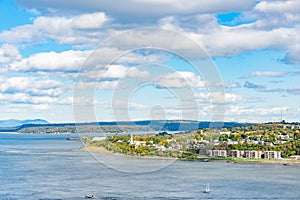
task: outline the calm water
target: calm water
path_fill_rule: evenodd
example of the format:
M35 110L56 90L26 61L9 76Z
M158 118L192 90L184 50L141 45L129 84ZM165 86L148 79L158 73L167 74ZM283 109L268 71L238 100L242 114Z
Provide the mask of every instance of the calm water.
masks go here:
M243 164L235 164L220 162L192 162L137 159L103 155L102 154L92 155L86 152L79 151L80 142L66 140L66 136L48 135L2 135L0 137L0 199L83 199L84 195L93 194L98 199L300 199L300 167L294 166ZM211 185L211 193L207 194L203 193L206 182Z

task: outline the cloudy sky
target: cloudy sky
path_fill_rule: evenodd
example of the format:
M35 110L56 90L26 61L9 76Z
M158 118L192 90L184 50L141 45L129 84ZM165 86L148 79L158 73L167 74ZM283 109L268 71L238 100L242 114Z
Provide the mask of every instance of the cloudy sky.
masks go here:
M207 0L203 1L187 0L88 0L84 1L74 0L0 0L0 120L15 118L20 119L42 118L51 122L96 121L155 119L176 119L219 120L245 122L265 122L283 119L287 121L299 121L300 105L300 21L300 0Z

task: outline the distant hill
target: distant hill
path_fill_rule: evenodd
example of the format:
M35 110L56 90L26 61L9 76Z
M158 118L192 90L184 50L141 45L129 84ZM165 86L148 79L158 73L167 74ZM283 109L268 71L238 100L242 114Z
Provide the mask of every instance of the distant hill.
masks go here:
M21 126L25 124L49 124L49 122L45 120L41 119L32 119L20 120L14 119L10 119L8 120L0 120L0 127L7 128L13 127L17 127Z
M130 121L108 122L100 122L74 123L59 123L55 124L47 123L43 124L37 123L42 121L35 121L35 123L27 123L20 126L10 127L0 127L0 132L12 132L35 133L41 133L39 132L47 133L51 133L58 132L62 133L79 132L100 132L104 131L113 132L127 132L150 131L189 131L201 128L216 128L238 126L245 126L252 125L248 123L226 122L222 123L214 122L202 122L190 120L147 120L143 121Z

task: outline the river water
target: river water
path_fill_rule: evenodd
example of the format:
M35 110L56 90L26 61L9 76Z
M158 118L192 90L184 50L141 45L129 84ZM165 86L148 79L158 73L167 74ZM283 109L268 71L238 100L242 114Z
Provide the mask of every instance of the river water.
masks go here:
M20 135L12 135L0 134L0 199L21 199L41 199L45 200L60 199L84 199L84 195L94 195L95 199L300 199L300 166L244 164L235 164L223 162L202 162L180 161L131 158L100 154L92 154L78 150L83 144L79 142L66 140L67 136L63 135L36 135L32 134ZM211 185L211 192L207 194L203 192L207 183Z

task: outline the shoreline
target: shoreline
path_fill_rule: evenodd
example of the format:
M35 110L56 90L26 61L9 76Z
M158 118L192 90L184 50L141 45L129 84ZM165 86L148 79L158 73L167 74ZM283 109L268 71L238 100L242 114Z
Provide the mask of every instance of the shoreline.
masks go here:
M206 157L208 158L194 159L183 159L171 157L154 156L148 155L143 156L139 155L128 155L120 153L118 153L110 151L103 147L90 145L88 145L81 147L80 150L87 152L112 155L117 156L124 157L141 159L164 160L173 160L199 162L221 162L235 164L256 164L269 165L267 164L274 165L297 166L300 166L300 161L288 160L282 160L278 161L274 160L252 160L236 159L228 157L227 159L221 158L223 159L214 158Z
M15 132L0 132L0 136L1 134L14 135L21 134L23 133Z
M154 160L180 160L179 158L169 157L155 156L147 155L143 156L139 155L128 155L120 153L118 153L110 151L103 147L90 145L87 145L82 147L81 146L80 150L87 152L103 154L113 155L115 156L131 158L145 159Z

